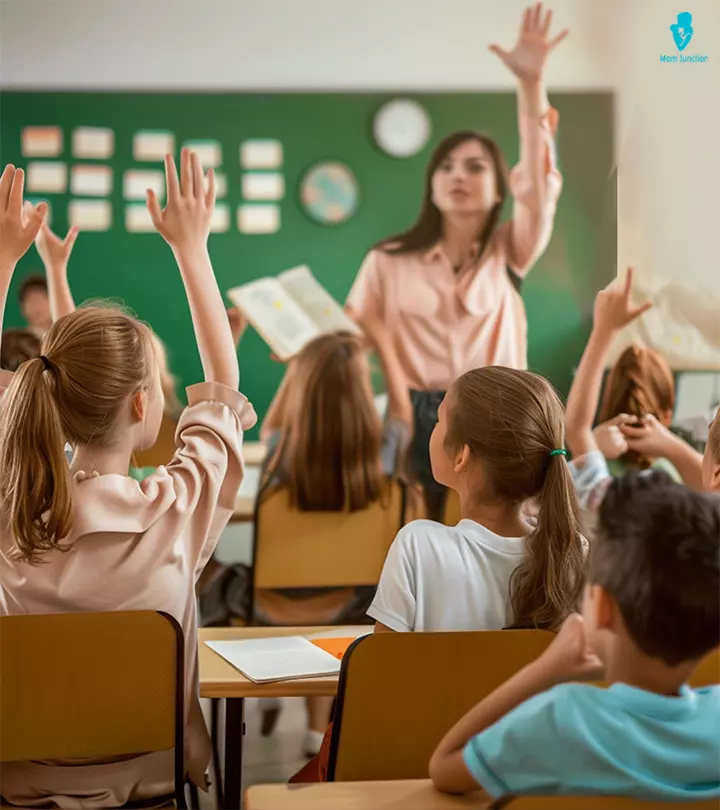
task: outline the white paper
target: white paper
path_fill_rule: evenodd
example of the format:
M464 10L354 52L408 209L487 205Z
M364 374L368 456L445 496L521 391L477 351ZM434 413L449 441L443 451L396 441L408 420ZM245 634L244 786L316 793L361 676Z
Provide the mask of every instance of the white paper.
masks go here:
M128 232L155 232L155 228L146 205L139 203L127 205L125 211L125 227Z
M284 288L312 320L321 334L343 331L347 331L358 335L362 334L360 329L347 315L341 306L316 279L308 267L303 265L279 274L278 279Z
M216 172L215 175L215 194L217 200L227 196L227 178L225 174ZM204 184L206 191L208 188L208 178L206 173L204 180Z
M145 131L140 131L135 134L133 141L133 155L136 161L163 161L166 154L174 154L175 150L175 137L172 133L164 131L156 131L149 130Z
M71 200L68 206L68 218L70 225L77 226L83 231L104 231L110 229L112 222L112 211L110 202L106 200Z
M241 233L250 234L268 234L277 232L280 227L280 208L275 205L257 205L249 204L239 206L238 211L238 228Z
M152 189L159 199L164 197L165 193L165 180L164 173L159 170L143 170L133 169L125 171L123 179L123 195L126 200L146 200L146 189Z
M285 187L283 174L278 173L270 173L253 172L243 174L242 179L242 195L245 200L263 200L268 201L279 200L283 198L285 194Z
M686 372L678 375L676 390L676 404L673 425L702 415L706 431L710 420L714 416L720 403L720 372L699 372Z
M105 166L81 165L74 165L71 170L70 188L73 194L80 196L108 196L112 191L113 175L112 168Z
M200 160L202 166L205 171L210 168L216 168L222 164L222 149L220 143L214 140L197 140L195 141L188 141L183 144L184 148L189 148L197 154Z
M341 662L303 637L296 636L259 639L227 641L206 641L207 645L226 660L250 680L257 683L295 679L330 676L339 673Z
M230 290L226 293L232 302L246 317L280 359L285 360L295 355L309 342L319 335L318 329L311 319L293 299L276 279L265 278Z
M34 162L28 163L26 171L26 187L28 192L43 193L64 193L67 189L67 164L60 162Z
M21 150L23 157L57 157L62 154L63 146L63 134L61 128L56 126L39 127L35 126L30 126L23 129L21 135Z
M331 630L323 631L305 636L308 640L332 639L339 638L360 638L374 633L374 625L362 625L360 626L339 626Z
M253 139L242 142L240 149L240 164L243 169L273 169L281 167L283 163L283 147L280 141L273 139Z
M225 232L229 230L230 224L230 211L228 205L224 203L216 203L213 212L211 222L211 232Z
M112 129L95 127L76 127L72 133L72 151L74 157L89 159L107 159L113 156L115 134Z

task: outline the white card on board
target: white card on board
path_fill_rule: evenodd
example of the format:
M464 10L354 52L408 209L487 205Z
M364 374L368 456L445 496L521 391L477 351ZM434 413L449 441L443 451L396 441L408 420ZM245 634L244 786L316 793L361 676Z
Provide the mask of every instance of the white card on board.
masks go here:
M72 193L79 196L107 196L112 193L113 173L111 168L107 166L82 165L75 165L71 168L70 187Z
M211 232L216 233L229 231L230 226L230 211L229 206L225 203L216 203L213 212L211 222Z
M135 233L148 232L155 232L155 228L146 205L138 202L128 204L125 209L125 226L127 231Z
M153 161L162 162L167 154L175 155L175 138L174 134L168 131L154 130L143 130L135 133L133 140L133 155L136 161Z
M112 129L96 127L76 127L72 133L72 148L73 156L77 158L94 159L107 159L113 156L114 150L115 133Z
M21 137L21 150L23 157L57 157L62 154L63 146L63 132L59 126L29 126L22 129Z
M242 195L245 200L268 201L281 200L285 194L284 176L280 173L272 172L250 172L242 175Z
M43 193L64 193L67 189L67 164L60 162L49 161L45 162L29 162L26 169L26 187L28 192Z
M200 160L202 166L205 171L210 168L216 168L222 165L222 147L218 141L209 139L203 139L201 140L192 140L184 143L183 147L188 148L195 152Z
M165 197L165 179L163 171L159 170L132 169L125 171L123 179L123 195L126 200L146 200L146 193L147 189L152 189L159 198Z
M68 206L68 216L69 224L77 227L82 231L107 231L112 225L112 211L110 202L106 200L85 200L73 199Z
M251 139L243 142L240 147L240 164L243 169L275 169L281 167L283 163L283 147L281 141L274 139Z
M280 227L280 208L276 205L249 204L239 206L238 211L238 228L241 233L250 234L268 234L277 232Z

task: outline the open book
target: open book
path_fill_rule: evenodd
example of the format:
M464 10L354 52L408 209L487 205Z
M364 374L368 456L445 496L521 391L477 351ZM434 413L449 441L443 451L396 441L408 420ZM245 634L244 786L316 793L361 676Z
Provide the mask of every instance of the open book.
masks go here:
M234 305L241 311L270 347L280 360L286 360L298 353L305 345L320 335L344 330L361 335L361 330L346 314L340 305L315 278L308 267L300 266L282 273L275 278L263 278L229 290L227 294Z

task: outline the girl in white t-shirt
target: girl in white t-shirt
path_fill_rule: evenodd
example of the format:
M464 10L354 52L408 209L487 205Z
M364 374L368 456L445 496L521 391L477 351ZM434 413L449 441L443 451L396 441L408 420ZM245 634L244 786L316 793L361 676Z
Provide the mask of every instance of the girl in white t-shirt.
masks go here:
M584 542L580 534L578 506L563 444L565 416L558 396L547 380L529 372L494 366L473 370L460 377L448 392L438 411L438 421L430 440L431 469L437 481L458 492L462 520L453 528L428 520L413 521L399 532L386 558L377 593L367 615L376 620L376 631L431 631L494 630L510 627L556 628L575 607L582 588ZM526 514L530 501L537 507L537 520L529 520Z

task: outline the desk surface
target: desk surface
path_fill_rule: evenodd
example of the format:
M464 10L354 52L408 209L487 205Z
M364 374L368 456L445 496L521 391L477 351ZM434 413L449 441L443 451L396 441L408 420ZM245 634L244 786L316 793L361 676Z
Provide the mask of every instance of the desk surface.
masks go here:
M385 810L460 810L464 808L487 808L486 802L478 802L477 796L453 796L437 793L429 780L399 780L380 782L338 782L290 785L282 784L253 786L246 791L245 810L377 810L381 807Z
M243 443L243 458L246 465L261 466L265 459L267 454L267 446L264 442L256 441L247 441Z
M339 637L355 634L347 627L245 627L200 628L199 633L199 681L201 697L216 698L273 697L293 697L314 695L333 696L337 693L338 677L310 678L259 684L254 683L248 679L204 643L209 640L234 640L269 637L300 635L309 635L321 632L332 632Z

